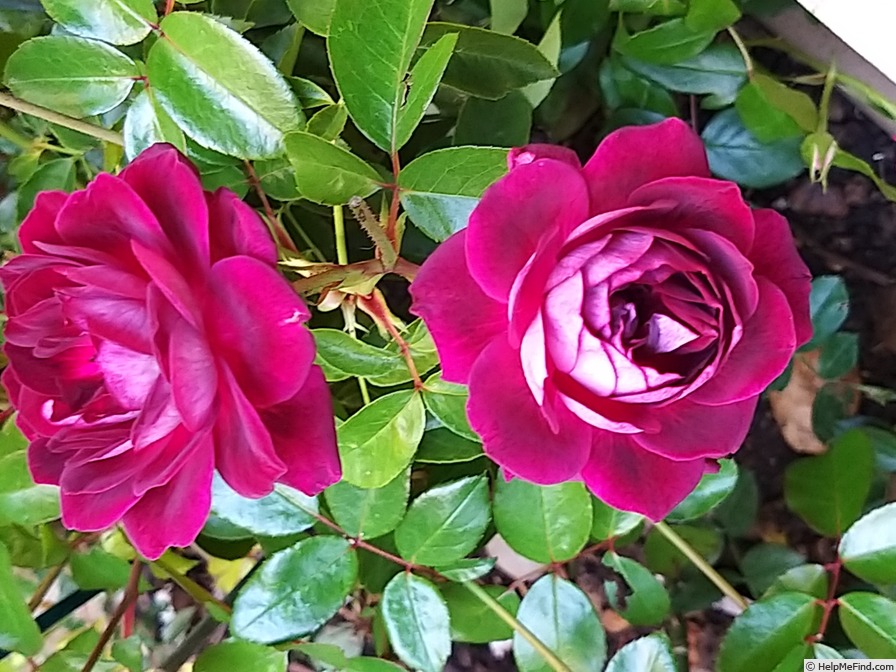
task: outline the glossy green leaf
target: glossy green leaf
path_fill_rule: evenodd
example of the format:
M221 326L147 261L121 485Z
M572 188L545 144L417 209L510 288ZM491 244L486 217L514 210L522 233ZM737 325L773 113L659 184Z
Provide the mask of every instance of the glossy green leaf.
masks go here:
M49 160L39 165L33 174L19 187L16 205L17 216L19 220L23 220L33 206L37 193L48 190L59 190L67 192L73 191L77 187L75 159L71 157Z
M508 34L513 34L527 16L529 9L527 0L489 0L490 13L491 17L491 29L496 32Z
M678 672L668 638L663 634L658 633L637 639L623 646L609 661L606 672Z
M114 108L126 99L140 73L132 60L111 46L95 40L68 36L43 36L23 42L7 62L3 79L14 95L28 101L74 117L84 117L106 112Z
M495 525L506 542L519 553L537 562L563 562L575 557L588 541L592 520L590 496L582 483L572 482L549 486L541 486L519 479L508 480L498 479L495 484L494 507Z
M318 512L318 503L316 497L310 497L297 490L278 483L271 494L259 499L252 499L243 497L229 487L220 475L216 473L213 480L212 491L212 512L219 517L255 535L276 537L299 533L311 527L315 521L311 514Z
M82 590L104 590L113 591L121 589L127 585L132 567L127 561L96 546L85 551L73 553L69 560L73 579Z
M548 575L538 580L526 594L521 603L517 615L518 620L551 650L574 672L600 672L606 659L606 635L590 600L580 589L571 583L554 575ZM551 668L537 651L518 633L514 633L513 642L514 658L521 672L550 672Z
M450 616L452 641L481 644L494 641L510 639L513 635L513 629L496 615L493 610L465 587L457 584L449 584L441 588L442 595L446 602ZM520 602L519 596L513 591L508 592L503 586L487 585L482 588L493 598L497 600L510 614L516 615Z
M787 570L776 577L763 596L767 598L786 592L799 592L806 593L820 599L826 599L828 588L828 572L822 565L814 564L802 564Z
M158 17L151 0L41 0L48 15L68 32L81 37L92 38L119 45L128 45L141 41L149 34L152 24L157 23Z
M34 655L40 651L43 643L39 628L31 616L12 570L10 554L5 545L0 542L0 649L16 651L29 656Z
M419 156L400 172L401 202L413 222L421 231L434 240L441 241L465 227L470 214L477 204L484 190L507 171L506 163L507 150L484 147L456 147L432 152Z
M557 77L559 73L534 45L519 38L475 27L449 23L434 22L427 25L421 41L421 47L430 48L448 34L454 33L458 35L453 55L444 74L443 82L452 87L479 97L496 100L515 90L532 83Z
M349 660L344 672L405 672L403 668L392 662L378 658L368 657L358 657Z
M790 464L785 472L784 493L787 506L821 534L833 537L839 536L860 517L869 491L874 468L874 454L869 438L860 431L850 431L836 438L826 453L800 459Z
M846 658L832 647L823 644L817 643L813 645L813 651L815 659L828 660L841 660Z
M353 337L343 331L334 329L316 329L312 331L317 348L316 363L321 366L328 381L339 381L353 376L366 378L368 382L378 386L391 386L411 380L411 375L401 354L393 350L376 347Z
M336 0L330 22L327 46L335 82L353 120L358 128L383 150L396 152L410 135L416 123L409 121L427 105L421 105L422 98L431 98L435 88L430 78L439 72L439 63L451 50L445 42L423 68L425 81L419 82L420 92L414 91L418 83L405 80L433 0L382 0L374 4L363 0Z
M653 572L674 578L680 576L684 571L694 571L693 563L673 544L655 528L650 530L644 544L644 564ZM723 540L721 535L714 527L691 525L674 525L673 530L712 565L719 557L723 548Z
M780 139L803 135L814 130L817 125L817 112L814 102L805 94L789 87L768 76L755 73L753 79L741 89L736 101L736 108L743 122L753 135L762 142L772 142Z
M56 486L35 484L29 472L26 451L27 443L14 423L8 421L3 429L3 437L8 451L0 452L0 526L11 525L20 525L29 527L57 519L60 515L59 502L59 490Z
M839 597L839 610L840 622L851 641L868 657L887 659L896 658L896 603L881 595L865 592L852 592Z
M667 116L675 116L677 112L677 106L670 93L664 88L647 79L636 74L624 66L618 57L612 56L601 63L599 75L600 86L605 102L611 109L628 108L651 110Z
M712 45L697 55L674 64L656 64L629 57L623 57L622 62L627 68L651 80L672 91L702 95L709 95L720 106L731 104L735 99L738 92L746 80L746 70L742 56L734 45L725 43Z
M161 21L162 36L151 47L147 61L147 75L159 103L187 134L202 146L243 159L267 158L282 153L284 134L299 129L301 119L297 101L291 89L271 61L246 39L209 16L191 12L175 12Z
M347 111L345 107L342 103L337 103L325 107L314 114L308 121L306 128L307 132L323 139L331 142L337 138L342 132L345 126L347 119Z
M264 39L260 45L262 52L270 58L279 72L288 78L294 70L305 31L299 23L290 23ZM273 0L281 2L284 0Z
M734 489L738 478L738 469L736 463L730 459L724 459L719 461L720 468L718 472L704 474L694 491L668 514L667 520L671 522L681 522L700 517L708 513L728 497Z
M444 427L471 441L478 442L480 437L470 427L466 412L466 406L469 392L465 386L447 382L442 379L441 373L437 373L426 380L423 390L423 397L427 410L440 421Z
M624 535L635 529L644 519L640 514L622 511L608 505L593 496L591 500L593 515L591 535L594 539L601 541Z
M410 573L400 573L393 578L385 588L381 605L381 612L392 647L400 659L409 666L422 672L442 672L451 650L450 625L449 611L444 601L434 586L426 580Z
M300 23L316 34L326 36L329 32L330 22L336 0L286 0L288 6Z
M262 188L268 197L283 201L292 201L302 198L295 181L295 172L285 155L273 159L261 160L254 162L254 168Z
M628 586L629 594L620 595L620 586L614 581L604 581L604 588L611 605L632 625L658 625L663 621L670 608L670 599L666 590L651 572L634 560L619 555L614 552L609 552L603 556L602 563L619 574Z
M830 275L817 277L812 280L812 287L810 295L810 312L813 328L813 338L803 349L810 349L816 347L822 343L839 329L847 318L849 307L849 297L847 289L842 277Z
M338 524L351 536L367 539L375 538L394 530L404 517L409 494L409 472L403 472L381 488L363 489L344 481L335 484L324 491L327 506Z
M232 672L236 670L242 670L256 672L283 672L287 666L286 653L273 648L249 642L235 641L227 641L207 647L197 658L193 667L194 672Z
M478 441L471 441L446 428L435 428L426 432L421 441L415 460L423 463L446 464L471 461L482 456L483 452L482 444Z
M804 643L804 638L814 632L821 610L814 597L801 593L785 593L752 604L734 622L723 641L718 662L718 672L772 672L781 661L794 648Z
M416 564L429 565L446 564L462 558L477 546L490 520L488 482L485 476L465 478L432 488L426 491L415 500L395 532L395 543L402 557Z
M859 355L859 334L847 332L838 332L829 337L822 346L817 365L817 374L827 380L835 380L845 375L857 366Z
M293 90L299 98L300 103L303 108L310 109L327 105L332 105L336 103L329 94L317 84L310 80L299 77L292 76L287 78Z
M652 63L663 64L674 64L692 58L702 52L713 40L716 30L693 30L687 26L684 19L676 18L664 22L640 32L630 34L621 24L614 37L613 48L621 54Z
M704 129L701 135L706 147L710 168L715 175L723 179L731 180L746 187L763 188L781 183L803 171L803 162L800 153L800 138L780 140L769 144L763 144L751 134L743 124L736 110L729 109L715 115Z
M532 107L521 91L512 91L502 98L494 101L470 96L463 105L458 116L454 140L454 145L489 145L497 147L510 147L523 146L528 142L532 124L533 112Z
M230 626L234 633L242 639L267 644L294 638L310 633L329 619L339 608L357 580L358 564L355 552L344 539L331 536L319 536L305 539L290 547L274 554L247 582L235 600Z
M111 649L112 658L125 667L131 672L142 672L144 669L144 665L141 641L139 635L134 634L129 637L113 641Z
M156 143L165 142L173 145L182 151L186 151L186 142L184 134L177 125L156 101L151 89L146 89L137 95L129 108L125 118L123 130L125 153L128 158L132 160L141 152Z
M489 573L494 567L496 563L496 559L492 557L485 557L481 558L463 558L444 565L439 565L435 568L442 576L456 582L462 582L475 580Z
M741 13L736 3L732 0L689 0L689 6L687 14L684 20L687 27L694 31L717 31L722 30L732 25L740 19Z
M839 553L847 569L860 578L873 583L884 584L896 584L896 517L896 503L890 503L867 513L848 529L841 539L839 546Z
M354 196L364 198L375 192L379 187L380 176L371 166L346 150L324 139L306 132L296 132L286 136L285 143L287 155L295 173L295 177L299 192L306 198L315 202L330 205L341 205L347 203Z
M772 543L761 543L753 546L746 552L740 560L740 567L746 581L753 595L760 596L773 584L775 580L789 570L805 563L806 559L801 553L785 545Z
M556 75L527 85L520 89L533 109L538 108L548 97L559 77L560 72L558 68L563 50L563 31L562 27L563 11L555 13L536 48L556 71Z
M393 147L397 149L405 145L422 119L427 108L431 103L447 67L457 40L457 34L446 34L428 49L417 61L408 76L406 97L404 103L399 109L393 135Z
M421 395L412 391L399 391L380 397L351 417L337 429L339 448L343 469L343 479L361 488L375 488L382 487L392 480L408 466L423 435L425 423L425 410Z
M272 26L281 25L292 19L291 14L284 0L211 0L211 14L229 17L252 24L252 28L262 28Z

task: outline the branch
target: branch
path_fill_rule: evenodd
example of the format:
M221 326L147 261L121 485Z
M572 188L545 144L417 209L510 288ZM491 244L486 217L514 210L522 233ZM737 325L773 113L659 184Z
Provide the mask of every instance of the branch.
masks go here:
M43 119L50 122L85 134L103 141L124 147L124 141L121 134L81 120L61 114L49 109L23 101L8 94L0 92L0 105Z

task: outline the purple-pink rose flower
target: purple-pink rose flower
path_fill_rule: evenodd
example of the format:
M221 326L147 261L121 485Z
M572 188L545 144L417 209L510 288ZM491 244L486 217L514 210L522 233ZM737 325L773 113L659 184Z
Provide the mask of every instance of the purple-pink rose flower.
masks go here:
M73 193L43 192L18 232L23 252L0 269L8 315L5 350L10 364L2 376L29 444L29 464L36 482L60 485L63 523L71 529L96 532L120 521L137 549L147 558L157 558L170 546L186 546L195 539L209 513L213 470L217 469L232 488L246 497L263 497L278 481L313 495L339 479L340 472L329 392L320 368L313 365L314 343L303 323L310 317L306 306L276 269L276 246L259 216L228 189L204 192L194 169L173 147L158 144L143 153L117 177L101 173L86 189Z
M652 126L619 130L606 138L583 168L571 150L535 144L509 153L510 172L487 190L465 229L445 241L424 264L412 287L414 311L426 321L438 347L446 380L469 385L468 419L482 438L486 452L510 474L544 485L579 479L608 504L660 519L688 494L717 459L735 452L745 438L761 392L784 370L796 347L810 339L810 274L798 255L786 220L772 210L751 210L734 183L711 179L702 142L682 121L673 118Z

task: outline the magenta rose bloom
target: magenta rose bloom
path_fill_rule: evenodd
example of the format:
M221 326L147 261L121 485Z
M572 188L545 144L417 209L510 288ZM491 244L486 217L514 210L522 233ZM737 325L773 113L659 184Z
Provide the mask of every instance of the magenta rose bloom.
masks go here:
M63 523L72 530L97 531L121 521L141 554L154 560L170 546L186 546L194 540L209 514L212 474L216 468L231 487L246 497L263 497L278 481L313 495L339 479L340 473L329 392L320 369L313 365L314 343L304 324L310 312L276 269L276 247L260 217L228 189L204 193L194 168L173 147L158 144L143 153L117 177L102 173L84 190L73 193L43 192L21 227L19 237L24 253L0 268L8 316L5 350L10 364L2 376L29 444L29 464L36 482L60 485Z
M488 454L510 474L544 485L579 479L608 504L661 519L690 492L716 459L733 453L745 438L761 391L784 370L796 347L810 339L809 272L796 252L787 222L772 210L750 210L735 184L711 179L702 142L681 120L671 119L652 126L621 129L606 138L583 168L571 150L537 144L510 152L510 172L487 190L466 227L443 243L424 264L412 287L414 311L426 321L438 347L446 380L469 385L468 415Z

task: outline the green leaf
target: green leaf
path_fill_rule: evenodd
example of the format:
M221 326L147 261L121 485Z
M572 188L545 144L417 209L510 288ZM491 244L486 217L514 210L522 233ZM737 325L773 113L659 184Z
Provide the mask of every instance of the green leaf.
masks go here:
M644 519L640 514L622 511L608 505L593 496L591 500L593 515L591 534L592 538L600 541L625 535L635 529Z
M839 597L839 611L840 621L846 633L852 642L868 657L890 659L896 658L896 603L880 595L866 592L852 592Z
M43 641L38 627L31 615L18 588L18 582L12 571L11 561L9 552L4 544L0 543L0 649L17 651L25 655L30 656L37 654L42 647Z
M315 34L326 36L329 32L330 22L336 0L286 0L287 4L297 20Z
M211 510L213 514L255 535L276 537L299 533L311 527L315 521L312 514L318 511L317 499L285 485L277 484L271 494L259 499L252 499L243 497L229 487L220 475L215 473L212 486L212 503Z
M483 558L463 558L444 565L439 565L435 568L442 576L456 582L472 581L479 578L492 571L496 563L496 559L492 557L485 557Z
M618 57L612 56L602 61L599 73L599 78L602 94L607 105L612 109L625 108L645 109L657 112L666 116L675 116L677 112L677 106L671 95L667 90L651 81L634 73L623 65Z
M723 179L731 180L745 187L766 188L785 181L803 171L803 162L800 153L800 138L793 138L766 144L759 142L742 123L736 110L728 109L715 115L704 129L701 135L706 147L710 167L714 174Z
M381 488L363 489L343 481L327 488L324 492L327 505L336 522L352 537L371 539L381 536L395 529L404 517L409 494L409 472L403 472Z
M21 44L7 61L4 78L12 93L28 101L68 115L81 118L106 112L116 107L126 99L140 73L132 60L111 46L94 40L67 36L45 36L31 39Z
M574 558L588 541L592 519L590 496L582 483L570 482L548 486L541 486L520 479L506 480L498 478L495 485L494 504L495 525L506 542L519 553L537 562L563 562Z
M468 477L429 489L415 500L395 532L395 543L402 557L416 564L433 565L450 563L461 558L476 548L490 520L489 501L487 479L483 476Z
M340 607L357 580L358 564L355 552L344 539L328 536L318 536L305 539L290 547L274 554L247 582L235 600L230 626L236 635L249 641L268 644L298 637L312 632L330 618Z
M283 0L211 0L211 14L228 17L251 24L251 28L260 28L285 24L292 18L288 8Z
M470 97L464 103L458 116L454 139L454 145L489 145L499 147L512 147L525 145L529 139L532 124L533 110L525 95L519 91L513 91L498 100L492 100Z
M818 276L812 280L810 298L810 312L813 328L813 339L802 348L806 350L817 347L835 333L842 325L846 319L849 309L849 295L845 284L841 276Z
M336 644L314 641L316 642L303 642L293 646L295 650L309 657L314 665L326 666L341 670L345 668L348 663L348 659L344 650Z
M742 88L736 100L735 107L744 125L757 140L764 143L768 143L783 139L802 136L803 132L799 126L792 117L769 101L761 84L757 82L755 77Z
M877 468L890 473L896 472L896 433L890 430L879 427L871 426L856 427L856 430L866 435L875 451Z
M719 461L720 468L718 472L704 474L694 491L668 514L667 520L671 522L681 522L698 518L708 513L723 501L734 491L738 478L738 469L736 463L730 459L724 459Z
M124 45L133 44L142 40L149 34L152 24L157 23L158 17L151 0L41 0L48 15L68 32L81 37L99 39L113 44Z
M335 104L335 102L329 94L317 84L310 80L299 77L291 76L286 78L299 99L301 106L307 109Z
M670 608L670 599L666 590L651 572L634 560L619 555L614 552L609 552L603 556L602 563L615 571L623 578L631 593L621 596L619 583L611 581L604 581L604 588L611 605L632 625L658 625L663 621Z
M98 546L94 546L83 552L73 553L70 558L72 577L77 585L83 590L101 590L114 591L125 587L129 581L131 566L126 560L107 552Z
M804 564L791 568L776 577L763 596L764 599L786 592L799 592L808 594L820 599L826 599L829 585L828 572L822 565L814 564Z
M16 203L17 216L20 221L24 219L33 206L35 200L38 193L48 190L59 190L70 192L76 188L76 170L74 158L68 157L59 159L54 159L39 165L36 171L20 186Z
M859 343L858 334L846 332L837 332L827 339L822 346L817 365L817 374L827 380L834 380L842 377L857 366L859 354Z
M301 119L297 101L291 89L273 64L248 40L209 16L191 12L176 12L165 17L161 23L162 35L151 48L147 61L147 75L159 103L187 134L202 146L243 159L268 158L282 153L284 134L299 129Z
M132 635L126 638L117 640L112 643L111 653L114 660L124 666L131 672L142 672L144 668L141 640L139 635Z
M547 575L538 580L525 595L520 605L517 618L526 627L574 672L600 672L606 659L606 635L590 600L577 586L554 575ZM521 672L550 672L551 668L534 648L518 633L513 634L513 651L515 660Z
M821 610L813 596L800 593L785 593L753 603L734 622L723 641L718 662L718 672L771 672L792 649L803 644L806 636L813 633Z
M840 541L839 552L845 566L851 572L860 578L872 583L883 584L896 584L896 527L893 523L896 512L896 503L890 503L866 514L848 529Z
M655 528L650 530L644 544L644 563L652 572L662 574L674 578L687 571L693 571L693 563L673 544L661 533ZM723 540L721 535L714 527L704 527L692 525L673 525L675 532L712 565L721 555L723 547Z
M408 82L406 76L432 4L432 0L383 0L373 3L362 0L336 0L330 22L327 44L334 80L356 126L379 147L388 152L397 151L410 135L409 121L402 121L406 102L414 95L412 111L407 113L411 119L427 105L420 107L422 98L431 98L434 88L431 80L450 47L445 42L423 68L427 80L420 83L421 93L414 91L417 81Z
M693 30L687 26L684 19L675 18L634 34L629 34L622 23L613 38L613 48L622 55L657 64L674 64L694 57L708 47L715 37L716 30Z
M468 395L468 389L464 386L442 380L440 371L427 379L423 389L423 397L427 410L440 421L443 426L470 441L479 442L479 437L470 427L466 412L466 406Z
M349 660L344 672L404 672L404 669L396 664L382 659L370 657L358 657Z
M421 47L431 48L447 34L458 34L453 55L444 74L444 84L479 97L495 100L502 98L509 92L539 81L557 77L559 73L534 45L522 39L476 27L450 23L432 22L427 25L421 41Z
M392 647L400 659L409 666L422 672L442 672L451 650L449 611L445 603L434 586L426 580L409 573L402 573L395 576L385 588L381 605L381 612Z
M317 348L316 363L321 366L328 381L338 381L353 377L362 377L374 385L384 387L400 384L412 379L404 359L399 352L389 349L376 347L353 337L343 331L334 329L316 329L312 331Z
M621 648L608 663L606 672L678 672L668 638L663 634L657 633L631 641Z
M353 197L365 198L379 189L380 176L371 166L346 150L324 139L306 132L297 132L286 135L285 142L287 156L295 171L295 177L299 192L306 198L315 202L330 205L341 205L346 203Z
M741 559L740 566L745 580L753 595L759 596L766 592L776 579L789 570L805 563L805 557L797 551L781 544L769 543L761 543L750 548Z
M165 142L172 144L184 153L186 149L186 140L184 134L177 125L156 101L151 89L146 89L137 95L128 110L125 119L123 130L125 153L128 158L132 160L141 152L156 143Z
M697 55L674 64L656 64L629 57L623 57L622 62L627 68L651 80L672 91L694 94L710 94L719 107L733 103L741 87L746 80L746 70L742 56L734 45L725 43L712 45Z
M325 107L313 115L308 121L306 129L308 133L319 137L330 142L334 141L342 132L345 126L347 119L347 111L345 107L342 103L337 103Z
M425 432L415 458L417 462L436 464L446 464L471 461L482 456L483 452L482 444L478 441L473 441L466 439L449 429L439 427Z
M489 0L491 20L491 29L496 32L508 34L513 34L527 16L529 9L527 0Z
M400 172L401 202L416 226L433 240L442 241L465 227L470 214L477 204L483 191L506 172L507 150L485 147L456 147L439 150L422 155L410 163Z
M690 0L688 12L684 20L687 27L694 31L717 31L722 30L732 25L740 19L741 13L737 5L731 0Z
M802 458L790 464L785 472L784 487L785 500L789 508L809 524L814 529L825 536L838 537L860 517L869 491L874 468L874 454L869 438L860 431L850 431L836 438L827 452L820 455Z
M496 615L497 614L464 586L456 584L449 584L441 588L442 595L446 602L450 614L451 634L452 641L482 644L494 641L510 639L513 635L513 629ZM489 595L495 599L512 615L516 615L521 601L517 593L496 585L487 585L482 587Z
M27 442L13 422L7 422L3 429L3 433L7 450L0 453L0 526L15 525L30 527L57 519L60 515L59 502L59 491L56 486L35 484L28 469L27 454Z
M841 168L859 173L869 178L886 198L891 201L896 201L896 187L884 181L875 169L867 162L854 155L843 150L837 146L831 165Z
M282 672L287 664L286 653L272 648L249 642L235 641L227 641L209 647L202 651L196 660L193 668L195 672L231 672L235 670L243 670L255 672Z
M421 395L412 391L399 391L380 397L351 417L337 429L339 448L345 481L362 488L375 488L382 487L392 480L408 466L423 435L425 424L425 410Z
M520 89L533 109L538 108L550 94L559 76L559 70L557 70L563 50L563 22L564 12L561 10L554 15L537 46L539 52L556 71L557 75L527 85Z
M682 0L611 0L611 7L613 10L625 13L641 13L653 16L676 16L686 14L687 6Z

